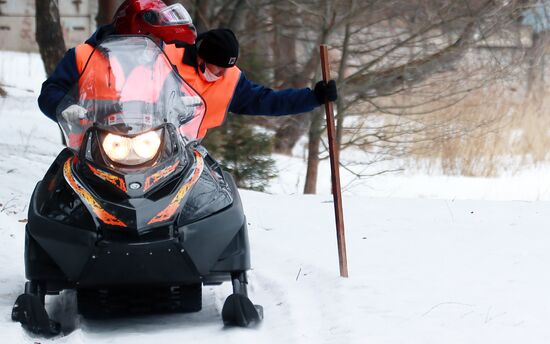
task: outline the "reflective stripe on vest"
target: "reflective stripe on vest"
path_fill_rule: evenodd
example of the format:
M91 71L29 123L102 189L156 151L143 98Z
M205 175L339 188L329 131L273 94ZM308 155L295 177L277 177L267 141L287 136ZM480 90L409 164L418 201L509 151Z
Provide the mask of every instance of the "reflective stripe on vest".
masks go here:
M206 103L206 113L200 127L198 137L202 138L206 135L207 130L221 125L225 118L236 87L238 83L241 73L240 69L235 66L227 69L225 73L221 78L214 82L208 82L202 79L198 74L195 67L183 63L183 57L185 52L185 48L176 48L174 44L165 45L165 52L172 63L176 65L179 73L202 97Z

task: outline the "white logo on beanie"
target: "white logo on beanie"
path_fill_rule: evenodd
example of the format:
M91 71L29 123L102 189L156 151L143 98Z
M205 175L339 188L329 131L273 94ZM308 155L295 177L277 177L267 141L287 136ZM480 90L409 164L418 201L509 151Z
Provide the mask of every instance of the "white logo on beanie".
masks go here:
M229 60L228 64L231 65L235 64L237 58L235 57L231 57Z

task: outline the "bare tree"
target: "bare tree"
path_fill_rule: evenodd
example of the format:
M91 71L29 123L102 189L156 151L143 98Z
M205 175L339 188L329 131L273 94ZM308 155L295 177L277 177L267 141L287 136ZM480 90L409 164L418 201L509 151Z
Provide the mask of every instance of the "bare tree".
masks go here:
M484 1L397 1L360 3L352 0L345 5L351 11L338 13L342 8L334 7L336 22L330 40L334 53L340 55L337 78L340 91L340 98L336 105L337 117L337 136L341 148L354 146L378 155L377 161L408 154L415 140L425 140L432 143L462 133L468 128L449 125L456 115L439 118L431 115L452 107L463 99L473 90L480 88L497 79L505 78L525 55L521 52L506 58L491 56L481 58L477 64L469 63L467 54L477 47L489 44L488 37L506 37L509 32L502 30L515 30L518 16L533 2L521 1L502 2ZM305 192L315 192L317 155L311 141L320 128L310 128L308 148L314 153L308 155L308 169L313 167L313 172L307 171ZM347 117L352 118L353 126L343 120ZM311 121L312 125L318 125L319 121Z
M279 88L312 86L318 78L319 63L318 46L322 43L330 44L333 75L337 81L340 96L336 105L337 137L341 148L357 147L374 155L373 162L406 155L416 148L412 143L420 141L433 144L486 124L491 120L471 123L455 120L462 115L455 107L470 95L498 80L504 80L518 74L518 66L525 60L526 52L520 49L513 53L492 51L486 47L491 45L491 40L504 41L513 39L522 27L517 23L527 8L537 5L537 0L496 1L492 0L343 0L259 1L182 0L200 30L223 26L236 30L242 47L239 65L252 80ZM315 193L318 160L327 156L322 134L324 129L322 112L313 112L309 114L273 119L261 119L256 122L275 130L275 151L290 154L295 144L304 134L308 135L308 171L304 192ZM534 57L532 70L538 75L535 69L540 58Z
M308 134L308 153L306 174L306 178L304 186L304 194L315 194L316 192L318 171L321 138L323 130L323 115L322 110L315 110L311 115L311 121Z
M48 76L52 74L58 62L60 61L64 54L66 49L61 26L59 13L58 0L35 0L36 12L36 40L38 44L40 53Z

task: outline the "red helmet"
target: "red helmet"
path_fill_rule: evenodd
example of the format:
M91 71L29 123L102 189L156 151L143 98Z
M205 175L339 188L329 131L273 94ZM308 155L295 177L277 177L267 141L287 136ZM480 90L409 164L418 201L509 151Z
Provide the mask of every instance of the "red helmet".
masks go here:
M197 34L189 14L182 5L177 3L168 7L162 0L125 0L119 7L114 15L113 22L117 34L141 34L145 35L150 34L158 38L167 43L178 41L194 44Z

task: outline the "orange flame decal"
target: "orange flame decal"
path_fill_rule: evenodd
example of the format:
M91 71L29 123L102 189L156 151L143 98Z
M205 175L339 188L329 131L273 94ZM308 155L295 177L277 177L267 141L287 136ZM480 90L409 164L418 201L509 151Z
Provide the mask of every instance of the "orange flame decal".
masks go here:
M121 178L104 171L95 168L91 165L88 162L87 165L92 172L98 177L103 180L111 183L117 187L121 190L125 192L127 192L125 181Z
M144 184L144 192L146 191L156 184L162 179L168 176L173 172L174 172L180 162L178 159L174 164L156 172L150 176L147 177Z
M204 162L202 156L196 151L194 152L196 159L196 165L192 175L189 180L184 183L180 188L168 206L149 221L148 224L152 224L169 220L176 212L180 206L181 202L186 194L195 183L198 179L202 172L204 166Z
M71 170L71 157L65 163L63 168L64 176L67 181L71 187L80 197L83 201L94 213L100 220L106 224L111 225L123 227L127 227L127 225L115 216L104 210L98 202L94 198L74 177Z

